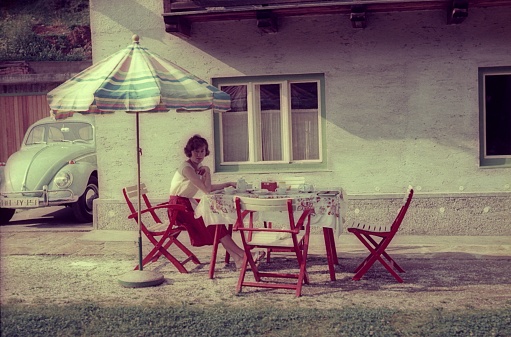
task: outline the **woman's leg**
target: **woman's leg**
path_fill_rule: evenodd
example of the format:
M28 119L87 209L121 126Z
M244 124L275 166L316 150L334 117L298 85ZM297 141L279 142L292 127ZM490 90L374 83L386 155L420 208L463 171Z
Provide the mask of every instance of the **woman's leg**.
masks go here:
M241 268L242 262L246 252L242 249L233 241L231 236L227 235L220 239L220 242L233 258L237 269ZM252 253L254 261L258 264L265 256L265 251L256 251Z
M220 242L226 250L232 257L234 261L237 268L241 267L242 262L244 257L244 250L239 247L233 240L231 236L227 235L226 235L220 239Z

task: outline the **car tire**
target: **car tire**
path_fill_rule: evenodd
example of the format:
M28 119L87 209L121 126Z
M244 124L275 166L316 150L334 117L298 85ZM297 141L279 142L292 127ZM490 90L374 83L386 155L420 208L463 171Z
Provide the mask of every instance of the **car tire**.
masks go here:
M72 211L77 221L82 223L93 222L93 200L99 197L98 181L97 177L91 176L88 181L88 183L84 192L80 197L77 202L71 204Z
M0 225L6 224L10 221L14 214L16 210L17 209L1 208L0 209Z

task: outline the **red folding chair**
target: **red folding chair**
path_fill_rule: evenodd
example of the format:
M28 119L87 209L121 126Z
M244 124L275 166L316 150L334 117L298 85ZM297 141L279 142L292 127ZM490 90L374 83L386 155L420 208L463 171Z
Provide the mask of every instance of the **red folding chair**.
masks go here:
M213 279L214 277L215 268L218 251L218 247L220 243L220 240L218 236L219 234L219 225L215 230L214 242L212 250L212 255L211 257L209 270L208 274L210 279ZM230 256L229 252L226 251L224 262L226 265L229 264L230 260ZM228 235L232 236L233 225L229 224L227 227L228 233Z
M403 220L411 202L414 192L411 186L410 186L404 199L404 202L392 224L388 230L386 226L374 226L362 224L357 224L347 229L349 233L353 233L370 252L363 262L355 269L355 273L353 280L360 280L361 278L377 260L391 273L398 282L402 283L403 281L396 271L403 273L404 271L389 255L386 251L387 248L396 234ZM386 258L386 262L382 257Z
M310 217L313 209L305 209L296 223L294 217L292 199L286 199L282 198L272 199L241 197L236 197L235 202L237 214L237 220L234 229L240 231L245 255L239 277L236 292L242 292L242 286L268 288L294 289L296 297L301 296L302 285L309 283L306 267L310 232ZM255 248L272 249L294 253L298 264L298 271L294 273L272 272L260 271L250 251ZM287 212L289 220L288 227L283 229L274 227L265 228L262 223L258 226L254 216L258 212ZM252 271L255 281L245 281L248 265ZM277 282L269 279L286 279L287 282Z
M170 214L169 217L175 217L177 225L182 227L188 230L188 233L191 240L191 244L193 245L192 237L199 234L198 232L202 231L201 227L196 221L195 217L194 212L188 209L186 202L182 203L183 201L179 198L175 199L171 197L169 202L173 204L177 204L185 206L186 211L179 211L179 215L177 216ZM218 248L220 243L220 239L219 235L221 226L214 226L215 228L213 242L212 256L210 261L209 276L210 279L213 279L215 270L216 260L218 252ZM233 224L227 225L228 235L232 235ZM225 264L228 264L230 260L230 255L226 250L225 260ZM203 239L205 238L195 238L203 244L204 244ZM195 198L196 203L200 203L202 200Z
M184 265L190 261L196 264L200 264L198 258L177 238L181 232L187 230L182 226L177 226L176 221L178 211L186 211L185 207L181 205L172 205L168 203L162 203L153 207L147 196L148 190L143 182L140 187L141 198L143 199L143 204L145 208L140 212L141 216L141 220L140 224L141 230L154 247L150 251L142 260L142 267L151 262L155 262L163 255L182 273L188 272ZM138 200L138 185L123 188L123 194L131 213L127 218L132 219L138 223L138 212L134 205L138 203L133 201ZM165 212L169 210L176 210L173 212L169 212L171 216L168 223L164 224L161 220L156 211L163 208ZM169 252L170 245L175 245L187 257L181 261ZM145 225L149 221L153 223L150 225ZM136 265L135 270L139 269L139 265Z

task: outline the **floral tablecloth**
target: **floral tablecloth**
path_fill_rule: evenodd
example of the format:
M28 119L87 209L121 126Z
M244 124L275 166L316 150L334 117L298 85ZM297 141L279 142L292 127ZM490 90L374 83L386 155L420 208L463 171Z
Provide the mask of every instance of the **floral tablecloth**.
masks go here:
M271 192L267 194L260 194L249 192L237 193L229 195L224 194L223 191L202 196L200 201L195 211L195 218L202 217L206 225L225 224L234 224L236 220L236 212L234 200L235 196L247 196L257 198L292 198L297 211L303 210L303 208L312 206L314 210L311 219L311 225L314 226L333 228L338 236L342 231L342 225L345 221L345 215L347 210L346 199L346 195L342 189L339 191L330 191L307 193L301 193L292 190L283 195L278 195ZM271 218L274 222L276 215L272 213ZM282 214L282 220L286 221L286 215ZM260 217L261 220L265 219Z

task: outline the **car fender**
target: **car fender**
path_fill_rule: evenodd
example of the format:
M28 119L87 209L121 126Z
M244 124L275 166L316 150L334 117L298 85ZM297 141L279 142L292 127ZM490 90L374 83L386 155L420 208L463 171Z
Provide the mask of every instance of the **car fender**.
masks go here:
M57 173L54 178L58 176L60 173L67 172L72 174L73 180L72 184L68 188L73 192L75 199L81 196L84 192L88 183L88 181L91 175L96 174L97 176L97 167L93 163L82 161L71 164L68 164L61 168ZM59 190L59 187L55 183L55 179L52 180L49 186L49 190Z
M55 177L63 168L68 167L70 162L79 163L85 162L95 166L97 162L96 155L93 148L84 145L72 146L70 144L60 145L51 145L32 147L29 149L24 148L12 155L7 162L5 169L5 186L6 191L39 190L45 185L50 186Z

